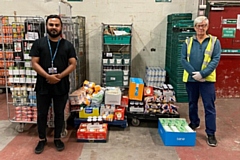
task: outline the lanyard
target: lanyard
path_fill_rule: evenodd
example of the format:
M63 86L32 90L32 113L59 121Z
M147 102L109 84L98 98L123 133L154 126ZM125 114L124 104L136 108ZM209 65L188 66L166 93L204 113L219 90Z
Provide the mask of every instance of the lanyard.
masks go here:
M50 52L51 58L51 64L53 68L53 62L57 53L60 41L60 38L58 41L54 55L52 55L52 49L50 44L50 40L49 39L47 35L47 39Z

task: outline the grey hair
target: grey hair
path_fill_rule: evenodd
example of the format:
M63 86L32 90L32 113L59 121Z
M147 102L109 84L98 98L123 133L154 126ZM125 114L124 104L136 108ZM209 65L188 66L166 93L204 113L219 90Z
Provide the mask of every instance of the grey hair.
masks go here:
M198 16L200 17L195 18L194 22L194 26L196 26L196 24L201 23L204 21L206 21L207 25L209 24L209 21L207 17L203 16Z

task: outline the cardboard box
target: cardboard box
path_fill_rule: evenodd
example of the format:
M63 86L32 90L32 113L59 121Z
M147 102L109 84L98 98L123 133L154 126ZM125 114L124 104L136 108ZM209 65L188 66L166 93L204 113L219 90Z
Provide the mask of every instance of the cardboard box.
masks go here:
M153 87L149 86L148 87L144 87L144 96L153 96L154 94Z
M101 104L100 111L100 115L102 116L107 114L114 113L115 109L116 109L115 105L110 104L112 105L106 104Z
M129 100L128 96L122 96L121 103L121 105L126 105L124 106L128 105Z
M102 139L105 140L103 139L107 139L107 130L108 129L105 128L97 130L96 137L96 139L100 139L98 140Z
M121 105L121 94L122 96L120 88L116 87L112 88L109 88L109 89L105 91L105 104L108 104Z
M84 90L79 89L79 90L74 91L73 93L69 95L69 100L71 105L80 105L84 103L85 101L86 95L86 91Z
M115 110L114 115L114 120L124 120L125 114L125 107L119 107Z
M95 140L97 137L97 130L92 129L90 130L86 130L85 135L86 133L86 139L93 140Z
M130 78L129 91L129 99L131 100L135 100L142 101L143 94L144 88L144 83L142 79L140 78L136 78L132 77Z
M86 135L86 128L80 128L82 129L78 129L77 134L77 139L86 139L87 138Z
M172 120L176 119L180 120L178 119L186 120L183 118L159 118L158 123L158 131L160 135L165 146L195 146L196 140L196 132L194 131L186 132L182 132L166 131L163 126L163 125L160 120L161 119L172 119Z
M77 131L77 139L82 140L107 140L107 136L108 132L107 124L103 124L102 126L104 126L100 129L88 129L84 127L81 127L81 125ZM88 125L90 124L86 124L84 125Z

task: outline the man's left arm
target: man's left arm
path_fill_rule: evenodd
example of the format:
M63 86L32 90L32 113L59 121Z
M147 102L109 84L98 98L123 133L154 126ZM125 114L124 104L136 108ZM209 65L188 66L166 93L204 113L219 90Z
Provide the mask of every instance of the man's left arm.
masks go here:
M68 66L64 71L57 75L57 78L61 79L64 78L64 77L69 75L76 67L76 58L74 57L72 58L71 58L68 60L69 64Z
M217 67L219 63L221 55L221 48L220 41L217 39L215 43L212 55L211 60L205 69L200 72L203 78L205 78L211 74Z

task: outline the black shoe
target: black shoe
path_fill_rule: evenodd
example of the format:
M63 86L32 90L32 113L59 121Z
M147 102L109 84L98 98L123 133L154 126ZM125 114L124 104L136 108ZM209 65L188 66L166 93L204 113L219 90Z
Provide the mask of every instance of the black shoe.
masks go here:
M60 151L64 150L64 144L59 138L58 140L54 140L54 143L57 150Z
M195 131L195 130L200 128L200 125L195 125L190 123L189 126L191 129Z
M212 147L216 147L217 145L217 141L215 135L207 135L207 144Z
M38 144L35 149L35 153L38 154L42 153L44 149L45 144L46 146L47 140L39 140Z

